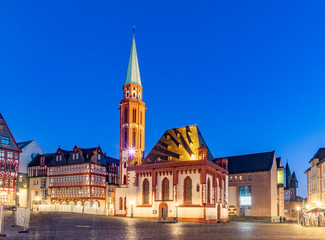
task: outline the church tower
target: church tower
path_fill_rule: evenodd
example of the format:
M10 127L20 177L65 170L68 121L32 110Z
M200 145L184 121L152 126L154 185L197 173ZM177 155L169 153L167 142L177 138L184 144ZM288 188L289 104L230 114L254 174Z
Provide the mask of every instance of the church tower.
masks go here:
M143 94L137 55L134 33L133 32L133 37L125 82L123 88L123 98L120 103L120 185L127 185L127 167L130 166L141 165L144 153L145 115L145 104L142 100Z

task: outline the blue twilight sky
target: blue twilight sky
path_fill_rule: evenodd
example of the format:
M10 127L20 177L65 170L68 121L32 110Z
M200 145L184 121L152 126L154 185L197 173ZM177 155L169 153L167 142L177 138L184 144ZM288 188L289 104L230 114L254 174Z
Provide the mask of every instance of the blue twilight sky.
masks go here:
M84 148L100 145L110 156L119 157L119 105L122 95L122 87L125 78L131 43L132 26L136 24L136 40L146 108L146 153L148 153L166 129L197 123L215 157L244 154L275 150L277 155L282 157L284 165L288 159L292 170L296 170L300 186L298 193L306 197L306 177L303 173L308 167L308 162L319 147L325 147L325 113L324 109L325 69L325 1L169 1L64 1L60 0L36 1L1 1L0 6L0 68L1 94L0 109L17 141L35 139L46 152L54 152L60 144L64 149L72 149L75 143Z

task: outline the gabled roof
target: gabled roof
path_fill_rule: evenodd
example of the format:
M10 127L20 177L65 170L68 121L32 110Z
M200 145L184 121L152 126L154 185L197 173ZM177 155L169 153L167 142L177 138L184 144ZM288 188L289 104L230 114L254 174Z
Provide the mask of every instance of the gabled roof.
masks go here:
M229 174L232 174L250 172L268 171L272 168L273 162L275 156L275 152L273 151L271 152L267 152L251 154L226 157L228 160L228 168ZM216 162L217 160L218 159L213 160Z
M75 146L73 150L74 151L69 151L59 148L55 154L55 156L63 155L62 156L62 160L60 161L55 161L55 158L53 158L51 166L55 166L67 165L78 164L87 163L91 162L102 166L106 166L105 156L102 152L100 147L99 146L94 148L80 148L76 146ZM74 159L71 157L73 153L77 153L81 154L82 157L76 158ZM99 152L102 157L99 160L96 158L94 156L96 152Z
M130 84L136 84L140 86L142 86L141 84L141 80L139 68L137 53L136 49L136 45L134 35L133 36L133 37L131 49L130 54L127 71L125 82L125 84L123 85Z
M51 162L55 155L55 153L47 153L45 154L37 154L33 160L28 164L28 167L36 166L40 166L40 160L43 155L45 158L45 165L48 166L52 163Z
M144 163L151 163L173 161L171 162L180 161L198 160L198 155L199 147L206 147L208 150L207 154L207 158L210 162L214 159L201 133L196 125L187 126L178 128L168 129L163 135L157 143L144 160Z
M21 152L21 151L16 142L8 126L1 113L0 114L0 125L3 125L3 129L1 130L0 131L0 135L1 137L5 137L9 138L9 144L3 144L0 140L0 149L4 149L8 150L17 151Z
M31 140L29 141L21 142L17 143L18 146L21 150L34 141L35 140Z
M325 158L325 148L319 148L319 149L309 162L309 163L314 159L316 158L321 159Z
M119 160L115 158L110 157L106 155L105 158L107 165L114 163L118 165L119 165Z

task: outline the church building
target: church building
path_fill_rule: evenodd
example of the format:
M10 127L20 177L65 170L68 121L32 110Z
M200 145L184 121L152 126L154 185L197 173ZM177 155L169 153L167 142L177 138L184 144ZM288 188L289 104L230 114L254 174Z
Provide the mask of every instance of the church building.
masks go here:
M176 218L182 221L213 222L220 220L228 220L228 163L226 158L217 162L213 162L213 157L201 133L196 125L170 129L166 131L148 155L144 157L145 115L145 104L142 100L143 95L134 35L133 37L126 79L123 88L123 98L120 104L120 180L119 187L115 189L115 216L161 219Z

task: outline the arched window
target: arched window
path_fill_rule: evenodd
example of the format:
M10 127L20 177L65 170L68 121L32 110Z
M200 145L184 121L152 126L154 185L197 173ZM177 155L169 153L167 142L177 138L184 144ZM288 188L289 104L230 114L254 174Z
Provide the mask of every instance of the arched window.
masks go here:
M140 111L140 123L142 126L143 122L142 115L142 111Z
M123 178L123 185L126 185L126 175L124 175Z
M142 147L142 132L140 132L140 137L139 142L140 140L139 144L140 150Z
M210 179L209 177L207 184L207 203L210 203L210 199L211 185L210 187L211 183L210 185Z
M132 147L135 148L136 146L136 132L134 129L132 132Z
M133 122L136 122L136 109L133 109Z
M128 110L126 107L124 110L124 123L127 123L128 121Z
M184 203L187 204L191 204L192 202L192 181L190 177L186 177L184 181Z
M126 160L124 163L124 168L126 168Z
M162 182L162 200L169 200L169 181L166 177Z
M123 200L121 196L119 199L119 210L123 210Z
M124 133L124 147L126 148L128 146L127 142L128 138L127 131L125 128Z
M143 182L143 204L149 204L149 182L146 178Z

